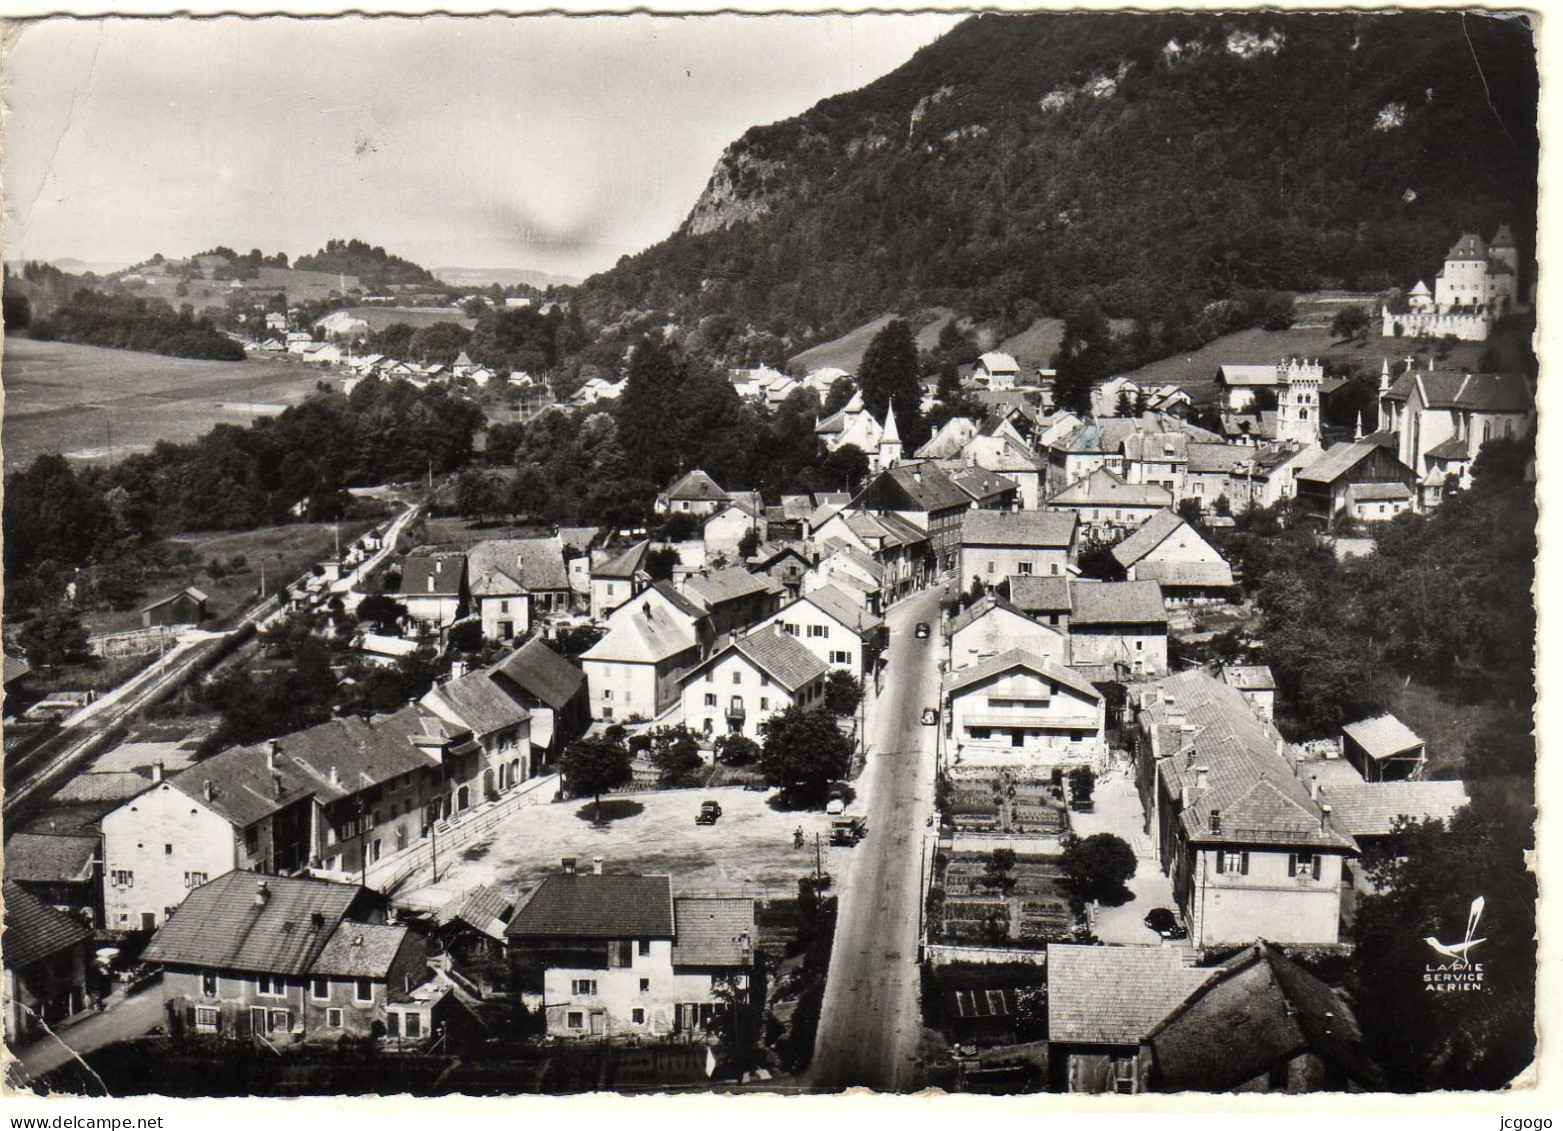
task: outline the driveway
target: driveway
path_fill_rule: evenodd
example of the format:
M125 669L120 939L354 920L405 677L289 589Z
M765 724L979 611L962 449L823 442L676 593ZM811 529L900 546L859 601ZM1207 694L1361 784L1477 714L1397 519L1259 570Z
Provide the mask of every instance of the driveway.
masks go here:
M56 1030L54 1036L45 1036L19 1051L15 1056L25 1076L34 1079L58 1068L79 1056L111 1044L140 1037L160 1025L164 1019L163 994L160 982L155 981L131 996L115 999L100 1013L92 1014L80 1021Z
M918 956L925 821L933 811L935 767L934 728L920 725L921 708L937 702L939 638L916 639L912 628L919 620L937 624L941 590L936 588L911 598L889 613L890 642L885 680L869 730L869 755L860 786L866 803L870 832L843 877L835 939L809 1079L817 1089L868 1087L886 1091L908 1091L918 1086L916 1058L921 1029Z
M1126 884L1135 898L1120 907L1098 907L1094 915L1095 933L1105 944L1142 945L1157 943L1158 937L1142 924L1145 914L1154 907L1175 908L1170 877L1164 874L1156 860L1150 839L1143 831L1142 807L1132 777L1122 771L1114 771L1099 778L1094 795L1095 811L1091 813L1070 812L1072 831L1082 837L1104 832L1119 836L1133 847L1138 861L1136 875Z

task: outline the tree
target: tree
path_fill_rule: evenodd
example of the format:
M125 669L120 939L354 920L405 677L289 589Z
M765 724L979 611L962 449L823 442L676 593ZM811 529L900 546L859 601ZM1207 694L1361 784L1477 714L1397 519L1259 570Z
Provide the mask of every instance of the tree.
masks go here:
M669 546L650 550L645 557L645 567L647 574L653 581L662 580L672 580L675 568L680 564L680 556L676 549Z
M1133 848L1124 840L1110 833L1098 833L1085 838L1071 837L1065 847L1061 862L1066 884L1077 897L1086 901L1094 900L1113 906L1126 902L1129 897L1125 885L1137 871L1137 860Z
M735 766L752 765L760 756L760 745L742 734L727 734L717 738L714 743L715 756L719 762L725 765Z
M1096 776L1094 772L1089 766L1082 765L1074 768L1068 773L1069 791L1071 800L1075 802L1089 802L1093 795L1096 782Z
M77 618L63 614L45 614L29 620L19 631L17 639L29 662L36 667L75 663L86 660L89 656L88 633Z
M394 634L406 614L406 607L387 594L377 593L365 596L356 609L356 614L360 622L372 624L381 633Z
M506 492L489 472L469 467L461 472L456 481L454 506L458 514L466 518L481 519L497 514L504 509L508 500Z
M1137 398L1135 393L1126 387L1119 390L1115 405L1115 415L1119 417L1130 417L1136 415Z
M601 819L600 800L601 794L629 783L632 779L631 754L625 744L605 738L580 738L567 747L561 757L560 768L572 796L592 796L594 800L594 819Z
M742 537L738 543L737 550L740 560L745 561L754 556L758 549L761 540L757 528L751 527Z
M850 716L856 711L864 696L864 689L861 681L850 672L840 669L832 669L826 678L824 706L826 710L838 716Z
M472 653L480 651L484 646L484 636L481 622L476 619L467 619L453 626L448 632L447 641L449 648L453 651L461 653Z
M1356 339L1365 340L1372 320L1365 308L1354 305L1340 309L1335 316L1331 324L1330 330L1332 337L1344 339Z
M649 759L659 772L661 783L667 786L682 784L702 765L699 743L694 733L684 726L680 725L675 727L660 727L650 732Z
M876 334L867 347L858 374L858 386L862 394L864 406L875 419L883 421L888 407L893 407L904 440L917 423L921 395L917 349L910 327L901 319L893 319Z
M764 740L759 764L769 784L780 789L787 805L822 805L829 786L847 773L851 762L852 744L828 712L796 705L765 720L760 726Z

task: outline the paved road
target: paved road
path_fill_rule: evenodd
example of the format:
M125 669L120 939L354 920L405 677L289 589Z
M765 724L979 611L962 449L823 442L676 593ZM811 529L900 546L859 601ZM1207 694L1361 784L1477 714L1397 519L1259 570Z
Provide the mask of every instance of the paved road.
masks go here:
M850 873L842 878L840 913L810 1078L816 1088L868 1087L889 1091L907 1091L918 1087L916 1056L921 1027L917 956L920 922L922 847L934 801L934 728L920 725L921 710L938 702L938 633L919 641L912 630L919 620L937 625L941 590L936 588L905 602L889 613L890 641L885 682L873 720L867 766L858 789L867 796L869 835L856 849Z
M20 1051L17 1058L23 1072L28 1078L36 1078L60 1067L76 1057L114 1043L140 1037L164 1021L163 995L160 982L154 981L132 996L116 1000L105 1009L61 1030L54 1036L45 1036Z

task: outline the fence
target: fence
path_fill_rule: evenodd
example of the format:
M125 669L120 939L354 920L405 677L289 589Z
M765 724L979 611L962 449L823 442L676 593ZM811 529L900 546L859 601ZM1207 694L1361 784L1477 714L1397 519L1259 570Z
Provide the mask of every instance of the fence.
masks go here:
M160 626L94 636L89 638L88 646L91 654L108 658L149 654L173 647L180 632L189 626Z

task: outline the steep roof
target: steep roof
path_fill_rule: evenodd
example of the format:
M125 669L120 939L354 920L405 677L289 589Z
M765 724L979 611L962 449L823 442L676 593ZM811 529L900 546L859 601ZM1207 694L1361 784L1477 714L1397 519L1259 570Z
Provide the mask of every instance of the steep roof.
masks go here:
M1332 806L1332 816L1340 821L1355 837L1388 835L1401 817L1413 821L1433 819L1446 821L1469 803L1470 797L1462 781L1428 780L1371 782L1360 780L1321 785L1320 798Z
M309 973L317 956L365 889L321 880L280 877L235 869L191 891L155 935L142 957L146 962L297 976ZM262 903L256 896L263 883L268 896Z
M1160 585L1154 581L1107 582L1070 580L1071 613L1070 622L1071 629L1097 624L1166 624L1167 618Z
M1137 1046L1175 1009L1212 976L1212 970L1187 966L1181 949L1157 946L1097 946L1073 944L1050 944L1047 949L1048 988L1047 1003L1049 1040L1056 1043Z
M881 625L882 621L832 584L827 584L802 595L798 600L810 603L848 628L860 635L866 634Z
M778 594L782 588L770 575L751 573L742 567L730 567L708 573L691 575L684 583L684 595L707 609L731 601L738 600L761 594Z
M970 417L951 417L914 453L917 459L947 459L957 457L962 449L978 432L977 424Z
M914 462L895 466L884 471L859 495L860 499L873 490L876 484L887 480L894 485L905 498L914 505L910 508L929 512L969 506L970 498L937 464L930 462Z
M1478 233L1465 233L1451 247L1445 260L1484 260L1488 258L1488 251L1487 244Z
M1278 367L1274 365L1250 364L1222 364L1219 369L1219 379L1222 384L1231 387L1273 387L1280 383Z
M606 635L583 654L583 661L599 660L604 661L654 663L696 648L698 641L687 625L659 605L645 601L634 614L620 619Z
M989 374L1006 373L1013 374L1018 373L1019 367L1015 358L1007 353L996 351L989 351L979 356L977 364L983 367Z
M1152 581L1161 585L1163 589L1184 587L1225 588L1236 585L1230 566L1225 561L1209 562L1196 562L1142 561L1133 567L1135 581Z
M1346 499L1348 503L1399 501L1409 501L1413 495L1410 490L1404 483L1392 482L1381 483L1352 483L1346 487Z
M979 501L998 495L1018 490L1018 483L996 472L974 466L951 476L953 482L973 500Z
M1379 444L1371 437L1364 437L1361 441L1339 442L1326 449L1322 456L1307 467L1297 472L1296 478L1300 481L1333 484L1374 453Z
M947 635L952 637L982 618L996 611L1007 612L1030 622L1039 624L1009 600L994 591L989 591L950 620Z
M437 926L444 927L458 921L496 940L503 941L506 926L514 910L515 902L512 898L487 885L478 885L458 895L435 912L434 919Z
M606 578L630 578L640 571L644 559L650 548L650 539L644 539L618 554L607 558L590 570L591 576Z
M1162 544L1169 536L1186 522L1169 508L1155 513L1111 551L1114 557L1123 568L1131 567Z
M556 710L562 710L586 683L586 677L583 671L551 649L539 638L534 637L491 669L490 677L502 677L509 680L526 695L539 701Z
M32 670L30 665L25 659L5 653L3 657L3 683L8 685L15 680L27 675Z
M1251 453L1244 450L1242 446L1219 443L1190 442L1187 446L1187 471L1191 473L1206 473L1229 472L1239 463L1249 458Z
M468 569L472 591L479 593L479 579L490 572L497 571L519 583L525 590L564 590L570 586L564 561L564 544L556 535L542 538L487 540L474 545L467 552Z
M746 966L752 962L757 938L754 900L750 898L702 898L680 897L673 900L675 932L672 961L675 966Z
M420 596L459 596L466 569L466 556L458 553L412 555L403 560L399 595L405 598Z
M1029 614L1040 613L1068 613L1071 607L1070 582L1068 578L1033 575L1012 575L1008 579L1011 600L1017 608Z
M1407 753L1426 745L1425 741L1396 717L1388 713L1349 724L1343 727L1343 733L1361 747L1370 757L1381 759Z
M1276 683L1272 672L1268 665L1233 665L1222 667L1222 677L1228 684L1241 690L1276 690Z
M1350 1008L1331 988L1271 946L1262 941L1229 959L1150 1034L1160 1090L1218 1092L1234 1088L1307 1051L1319 1057L1342 1077L1371 1086L1381 1082L1381 1074L1363 1052L1360 1032Z
M1076 512L1037 511L1004 512L973 509L962 516L960 540L963 545L999 546L1030 548L1067 548L1073 541L1079 520Z
M1083 479L1063 489L1047 501L1047 506L1115 506L1170 507L1173 501L1171 494L1166 488L1152 484L1130 484L1107 468L1098 468Z
M332 933L312 963L309 973L324 976L379 979L385 978L409 934L408 927L351 922L341 922Z
M99 838L92 836L41 834L19 832L10 837L4 844L4 874L7 881L49 883L71 883L91 879L94 859L98 851Z
M675 933L670 877L604 873L557 874L548 875L515 911L505 931L507 938L674 939Z
M828 665L794 637L775 628L758 630L736 640L701 666L697 671L714 664L729 652L737 652L791 693L828 672Z
M62 951L92 940L92 931L79 920L49 905L8 878L0 890L4 903L4 932L0 939L0 950L5 968L19 971Z
M708 473L700 469L690 471L677 480L668 488L667 495L670 500L707 501L725 501L729 494L721 488Z
M1069 668L1053 664L1024 649L1011 649L971 667L959 670L946 679L943 690L946 695L953 695L964 689L1016 668L1025 668L1042 677L1068 687L1090 700L1101 700L1101 695L1090 682Z

